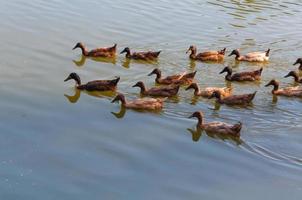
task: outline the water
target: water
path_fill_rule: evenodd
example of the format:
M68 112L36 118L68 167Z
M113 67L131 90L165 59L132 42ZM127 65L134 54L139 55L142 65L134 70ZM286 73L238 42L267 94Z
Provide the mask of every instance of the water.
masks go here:
M43 1L39 0L23 1L1 1L0 26L1 49L0 72L1 109L0 120L1 135L0 146L0 199L147 199L256 199L301 199L302 192L301 159L302 128L301 99L281 98L273 99L270 90L263 85L273 78L279 79L283 86L294 85L293 80L281 78L296 67L291 65L297 57L301 57L302 1L239 1L213 0L173 1L169 0L157 1L120 0L112 1ZM224 65L230 65L237 71L250 70L264 67L262 81L257 84L232 84L236 94L258 91L253 105L245 109L236 107L221 106L219 110L214 110L214 101L192 98L192 91L188 92L182 88L178 98L168 100L163 111L159 113L150 113L120 110L119 105L109 103L115 94L88 93L75 91L73 82L62 82L70 72L77 72L84 82L95 79L105 79L121 76L119 91L125 93L128 99L137 97L138 89L130 87L141 79L149 86L154 85L154 79L146 75L158 66L165 74L197 70L198 83L202 86L226 86L223 76L218 74ZM267 64L236 63L232 58L227 58L223 64L213 64L190 62L185 52L191 44L196 44L199 50L227 48L227 52L238 47L244 52L272 49L271 62ZM82 59L79 51L70 49L80 40L91 49L98 46L109 46L117 42L119 51L127 46L135 50L162 50L159 61L155 63L125 62L124 57L119 55L115 61ZM196 120L186 118L197 109L205 113L206 121L243 122L242 136L240 140L233 140L219 136L195 133Z

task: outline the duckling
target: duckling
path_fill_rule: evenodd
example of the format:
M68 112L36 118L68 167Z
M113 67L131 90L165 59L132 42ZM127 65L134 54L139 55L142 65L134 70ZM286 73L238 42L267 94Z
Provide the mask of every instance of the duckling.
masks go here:
M300 64L299 69L300 70L302 70L302 58L298 58L294 64L292 65L295 65Z
M231 56L233 55L237 56L234 58L239 61L256 62L265 62L269 60L269 55L270 49L269 49L265 52L254 52L248 53L245 55L240 55L240 53L238 49L234 50L228 55Z
M115 44L111 47L107 47L99 48L88 51L86 47L85 47L83 43L79 42L78 42L73 49L80 48L82 52L82 55L89 57L109 57L107 58L115 57L117 44Z
M76 84L76 88L80 90L95 91L115 91L118 83L120 79L120 77L115 78L117 79L109 80L97 80L91 81L85 84L81 84L81 80L79 76L75 73L74 72L70 74L64 81L65 82L72 79L75 80Z
M194 89L194 95L197 96L207 97L207 98L211 96L212 95L214 91L219 91L222 96L225 97L229 96L231 94L232 88L222 87L224 88L212 87L208 87L203 90L200 90L199 86L195 83L190 84L185 90Z
M177 95L178 92L180 87L179 85L172 85L159 87L155 87L148 89L146 88L144 83L141 80L134 85L132 86L135 87L139 87L141 89L140 92L143 95L154 96L169 97Z
M286 78L291 76L294 77L295 82L300 83L302 83L302 78L299 78L299 77L298 73L294 71L290 71L286 76L283 77Z
M186 52L187 53L191 52L189 57L193 60L206 61L222 61L224 60L224 56L225 54L226 48L223 49L218 51L210 51L202 52L197 54L197 50L196 46L193 45L192 44Z
M197 129L199 128L206 131L208 133L215 133L220 134L233 136L238 137L240 137L240 132L242 127L242 123L241 122L237 122L239 123L233 125L222 122L216 122L204 123L204 119L203 121L204 116L202 112L200 111L196 111L198 112L194 112L189 118L193 118L194 117L198 119L197 128Z
M162 51L151 52L153 51L143 52L135 52L131 53L129 47L126 47L122 52L121 50L120 54L126 53L126 58L130 59L143 60L156 60L161 52Z
M271 85L274 86L273 91L272 89L272 94L277 95L291 97L302 97L302 87L297 86L295 87L287 87L280 89L279 88L279 82L274 79L272 79L269 83L264 86L267 87Z
M222 98L222 96L220 92L218 91L214 91L210 98L210 99L214 97L218 100L215 101L220 104L235 105L246 105L250 103L251 103L254 98L256 94L256 90L254 93L247 94L235 95L231 95L227 97Z
M131 109L146 110L159 110L163 108L164 98L141 98L130 101L126 101L125 97L123 94L119 94L112 100L112 104L113 103L117 101L121 101L123 107Z
M161 71L157 68L147 75L150 76L156 73L156 80L155 78L156 83L161 84L169 85L170 84L181 84L179 85L187 84L191 84L193 81L197 71L191 73L187 73L185 72L181 74L177 74L165 77L166 78L161 78Z
M221 74L225 72L227 72L227 75L225 77L226 80L231 81L251 81L260 80L261 76L261 75L263 68L258 69L260 70L250 71L243 72L232 74L232 69L228 66L224 68L220 73Z

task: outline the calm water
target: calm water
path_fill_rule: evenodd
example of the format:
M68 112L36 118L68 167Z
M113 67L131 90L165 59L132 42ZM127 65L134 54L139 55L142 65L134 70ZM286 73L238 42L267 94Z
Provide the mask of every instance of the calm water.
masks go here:
M280 79L282 86L294 85L292 80L281 78L290 70L297 69L292 64L297 57L301 57L302 45L301 41L302 27L302 1L294 0L282 1L270 0L266 1L188 0L179 1L165 0L151 0L147 1L131 0L71 1L55 0L51 1L33 0L27 2L19 0L8 1L0 0L0 29L1 47L0 74L1 108L0 121L1 134L0 147L0 199L46 199L210 199L302 199L302 122L302 99L279 98L273 99L269 88L262 87L272 78ZM141 79L149 86L154 85L154 79L146 75L156 67L161 68L164 74L197 70L197 78L200 86L226 86L225 80L218 73L224 65L231 65L235 71L258 69L261 65L264 69L262 81L257 84L232 84L236 93L258 92L253 105L245 109L223 106L216 111L212 100L192 98L192 91L188 92L182 89L178 97L169 100L161 113L144 113L132 111L120 111L119 104L110 104L113 94L77 92L72 82L62 82L70 72L77 72L84 82L95 79L105 79L121 76L119 90L129 98L137 97L138 89L130 87ZM200 50L227 48L228 52L235 48L241 48L243 52L272 49L271 62L263 65L237 63L230 57L222 64L209 64L189 61L185 52L190 44L196 44ZM163 50L158 63L148 64L132 61L127 63L120 54L115 61L82 59L79 51L70 50L79 41L84 42L88 47L107 46L117 43L119 51L126 46L136 50ZM242 138L236 141L226 138L194 132L196 121L186 118L195 110L203 110L207 121L243 122Z

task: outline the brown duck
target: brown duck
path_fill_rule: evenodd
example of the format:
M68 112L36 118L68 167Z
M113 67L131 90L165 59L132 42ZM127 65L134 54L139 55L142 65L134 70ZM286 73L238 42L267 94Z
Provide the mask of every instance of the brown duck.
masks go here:
M126 108L132 109L145 110L159 110L163 108L164 98L141 98L130 101L128 101L126 100L124 95L123 94L119 94L112 100L112 104L113 103L117 101L121 101L122 106Z
M77 43L73 49L80 48L82 52L82 55L89 57L106 57L110 58L115 57L117 44L115 44L111 47L107 47L99 48L88 51L86 47L80 42L78 43Z
M166 78L162 78L161 71L157 68L147 75L150 76L156 73L156 77L155 82L159 84L163 84L167 85L172 84L181 84L179 85L186 84L191 84L193 81L197 71L191 73L187 73L185 72L181 74L177 74L165 77Z
M300 83L302 83L302 78L299 78L299 77L298 73L294 71L290 71L286 76L283 77L286 78L292 76L294 78L295 82Z
M85 84L81 84L81 80L79 76L75 73L72 73L64 80L65 82L72 79L75 80L77 89L91 91L112 91L116 90L117 85L118 81L119 83L120 77L115 78L117 79L109 80L97 80L91 81Z
M236 137L240 137L240 132L242 127L242 123L240 122L236 124L233 125L222 122L216 122L204 123L204 116L202 112L200 111L196 111L198 112L194 112L189 118L193 118L194 117L198 119L197 128L197 129L201 128L200 129L204 130L208 133L214 133L219 134L228 135Z
M198 87L197 83L192 83L192 84L188 86L185 90L194 89L194 95L197 96L207 97L207 98L211 96L212 95L214 91L219 91L221 95L221 96L226 97L230 95L232 90L232 88L222 87L224 88L214 87L208 87L203 90L200 90L199 85Z
M140 89L140 94L148 96L154 96L169 97L177 95L178 92L180 87L179 85L172 85L159 87L155 87L148 89L146 88L144 83L141 80L134 85L132 86L135 87L139 87Z
M256 90L254 93L247 94L235 95L231 95L227 97L223 98L219 91L215 91L210 98L216 97L214 98L218 99L215 101L219 103L219 104L236 105L246 105L250 103L251 103L254 98L256 94Z
M302 97L302 87L297 86L295 87L287 87L280 89L279 88L279 82L274 79L272 79L269 83L264 86L267 87L271 85L273 86L272 94L277 95L291 97Z
M158 57L161 51L157 51L155 52L151 51L145 52L135 52L131 53L129 47L126 47L122 52L121 50L120 54L126 53L126 58L130 59L143 60L147 60L145 61L152 60L156 60Z
M231 81L254 81L259 80L261 79L261 75L263 68L258 69L260 70L250 71L235 73L233 75L231 68L227 66L219 73L221 74L227 72L227 75L225 77L226 80Z
M298 58L294 64L292 65L295 65L300 64L299 69L300 70L302 70L302 58Z
M189 57L193 60L206 61L222 61L224 60L224 56L225 54L226 48L223 49L218 51L210 51L202 52L197 54L197 50L196 46L193 45L192 44L186 52L187 53L191 52Z

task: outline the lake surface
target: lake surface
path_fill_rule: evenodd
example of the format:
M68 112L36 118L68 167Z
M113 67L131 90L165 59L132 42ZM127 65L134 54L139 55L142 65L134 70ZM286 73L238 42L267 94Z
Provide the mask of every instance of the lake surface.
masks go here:
M36 0L26 1L16 0L8 1L0 0L0 32L1 44L0 74L1 108L0 121L1 136L0 145L0 199L12 200L57 199L71 200L90 199L279 199L302 199L302 99L282 98L273 98L270 92L272 88L264 88L265 84L272 78L280 80L282 87L294 85L293 80L282 78L291 70L297 69L292 63L302 55L301 35L302 31L302 1L293 0L283 1L270 0L266 1L188 0L179 1L165 0L140 1L136 0L67 1L59 0L48 1ZM165 107L161 113L151 113L120 110L120 105L109 103L115 94L79 92L75 90L73 81L63 82L70 72L77 72L84 82L96 79L110 79L120 75L119 91L124 93L129 100L138 97L138 89L130 86L142 79L150 88L154 83L154 78L146 75L156 67L160 68L164 75L185 71L197 71L196 79L201 87L229 85L219 73L224 65L230 65L236 71L264 68L262 79L259 83L231 84L236 94L258 91L253 104L246 108L222 106L216 110L213 100L192 98L192 91L185 91L182 87L177 98L167 100ZM227 48L227 55L232 49L240 48L242 52L271 49L271 61L266 64L237 63L230 56L221 64L190 62L185 52L192 43L200 50ZM117 43L119 52L127 46L134 50L163 50L157 63L126 62L124 55L118 55L115 61L82 59L79 50L71 51L72 47L81 40L89 49ZM242 121L243 127L240 141L214 135L201 134L195 131L196 120L187 118L193 111L201 110L205 113L206 121L222 121L230 123Z

